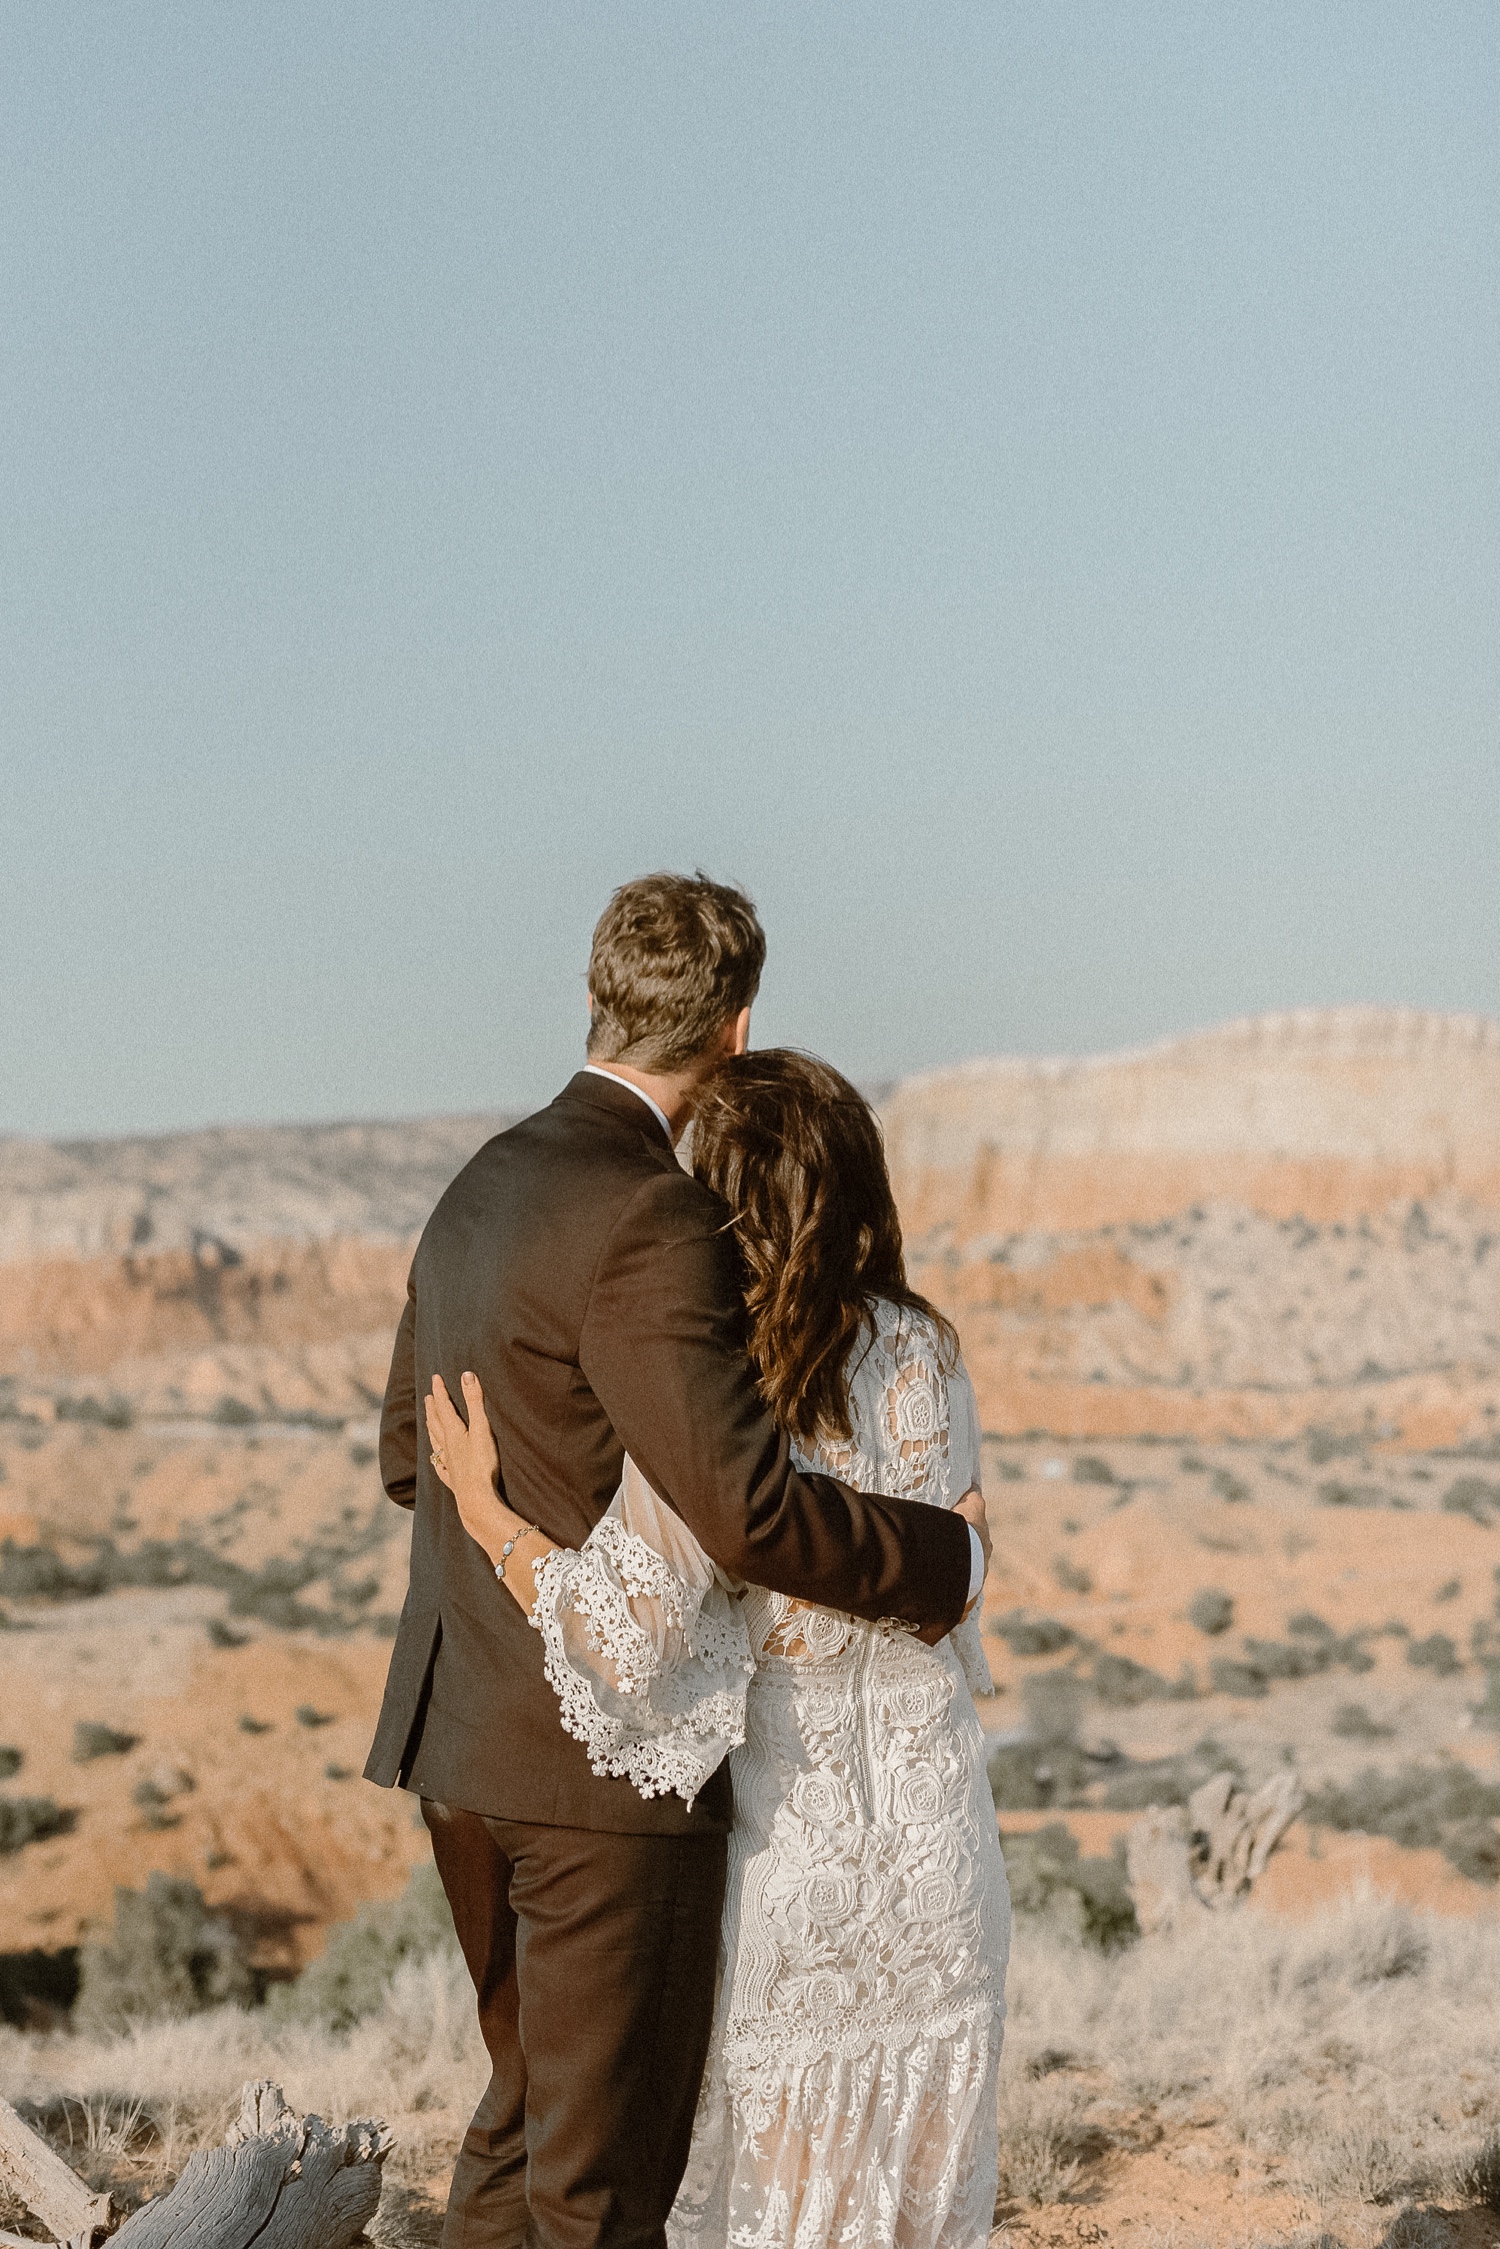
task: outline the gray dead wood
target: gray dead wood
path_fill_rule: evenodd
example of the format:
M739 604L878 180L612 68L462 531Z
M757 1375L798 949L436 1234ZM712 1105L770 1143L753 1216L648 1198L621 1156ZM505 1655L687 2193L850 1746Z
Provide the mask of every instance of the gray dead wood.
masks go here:
M257 2249L346 2249L376 2212L381 2192L381 2168L393 2138L383 2125L364 2121L333 2128L314 2115L300 2121L286 2106L279 2087L263 2082L245 2087L240 2118L221 2148L194 2154L171 2192L137 2211L113 2238L121 2249L242 2249L253 2240Z
M381 2168L393 2142L386 2126L366 2120L332 2128L315 2116L297 2119L274 2084L259 2082L244 2087L240 2116L221 2147L195 2152L172 2189L135 2212L111 2239L123 2249L249 2249L347 2249L375 2214L381 2194ZM37 2148L88 2207L85 2230L71 2228L66 2249L94 2249L95 2232L109 2225L109 2198L95 2197L13 2112L7 2110L24 2145L21 2159L37 2167ZM64 2229L52 2212L63 2209L56 2180L47 2206L18 2181L17 2189L61 2240Z
M1305 1799L1296 1775L1285 1769L1252 1793L1240 1790L1229 1772L1218 1773L1193 1793L1187 1806L1151 1810L1135 1823L1127 1837L1127 1875L1138 1919L1146 1935L1167 1930L1206 1911L1222 1911L1246 1897Z
M1186 1817L1181 1806L1150 1809L1131 1825L1126 1840L1127 1880L1139 1925L1144 1935L1156 1935L1205 1910L1193 1889Z
M0 2178L62 2243L82 2242L90 2249L96 2234L108 2229L112 2216L111 2197L92 2191L7 2102L0 2098Z

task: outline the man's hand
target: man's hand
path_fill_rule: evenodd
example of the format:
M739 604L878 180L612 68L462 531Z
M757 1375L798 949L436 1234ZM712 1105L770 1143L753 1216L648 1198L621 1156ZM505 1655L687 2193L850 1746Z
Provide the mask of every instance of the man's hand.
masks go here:
M976 1486L970 1488L956 1504L954 1512L962 1516L978 1534L983 1552L986 1576L991 1563L992 1552L991 1541L984 1498L981 1490ZM982 1597L982 1583L980 1591L964 1612L965 1619L976 1609Z
M986 1575L990 1565L992 1549L983 1492L976 1486L966 1492L953 1509L978 1535L982 1549ZM925 1645L934 1646L947 1635L948 1627L932 1624L922 1628L916 1635ZM982 1580L980 1589L964 1610L962 1622L976 1611L982 1598Z

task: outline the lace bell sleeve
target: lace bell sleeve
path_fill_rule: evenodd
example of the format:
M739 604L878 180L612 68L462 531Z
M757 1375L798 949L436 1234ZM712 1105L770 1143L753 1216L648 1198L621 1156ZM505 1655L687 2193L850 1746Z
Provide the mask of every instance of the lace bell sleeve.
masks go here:
M948 1505L952 1504L967 1491L981 1484L981 1432L977 1402L971 1381L961 1360L948 1380L949 1438ZM971 1692L977 1696L994 1694L994 1686L980 1628L979 1610L956 1626L951 1635L954 1651Z
M744 1741L746 1690L754 1665L736 1586L715 1567L686 1526L658 1497L629 1458L614 1503L579 1550L556 1548L535 1567L537 1597L530 1620L543 1637L545 1674L558 1697L563 1728L584 1745L595 1774L626 1778L647 1798L676 1791L689 1807L730 1749Z

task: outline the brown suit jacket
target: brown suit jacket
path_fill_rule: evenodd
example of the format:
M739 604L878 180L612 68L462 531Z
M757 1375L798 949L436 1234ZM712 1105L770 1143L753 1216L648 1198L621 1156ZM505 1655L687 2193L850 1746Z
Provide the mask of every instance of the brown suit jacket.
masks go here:
M445 1191L417 1246L388 1382L379 1447L386 1492L414 1513L410 1582L366 1777L488 1816L630 1833L724 1828L731 1809L725 1768L688 1812L676 1795L645 1801L627 1780L594 1776L582 1746L566 1734L542 1666L542 1641L495 1575L430 1466L420 1403L437 1371L455 1394L465 1368L481 1377L509 1504L559 1542L580 1546L615 1496L626 1450L716 1561L739 1578L865 1617L952 1626L967 1603L970 1545L965 1522L928 1506L859 1494L826 1477L801 1473L759 1396L746 1358L739 1264L724 1205L680 1168L652 1112L626 1087L581 1071L549 1107L487 1143Z

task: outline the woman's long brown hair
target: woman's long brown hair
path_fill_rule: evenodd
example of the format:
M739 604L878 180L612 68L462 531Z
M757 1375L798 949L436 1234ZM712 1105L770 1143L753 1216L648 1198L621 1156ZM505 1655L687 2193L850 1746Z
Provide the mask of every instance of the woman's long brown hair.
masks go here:
M955 1363L959 1346L952 1325L907 1283L900 1223L887 1171L879 1125L867 1100L829 1064L792 1050L770 1049L735 1057L718 1066L694 1096L693 1172L728 1203L747 1271L748 1344L763 1395L781 1427L806 1442L852 1434L848 1374L856 1343L875 1334L871 1300L879 1296L923 1314L936 1324L944 1350Z

